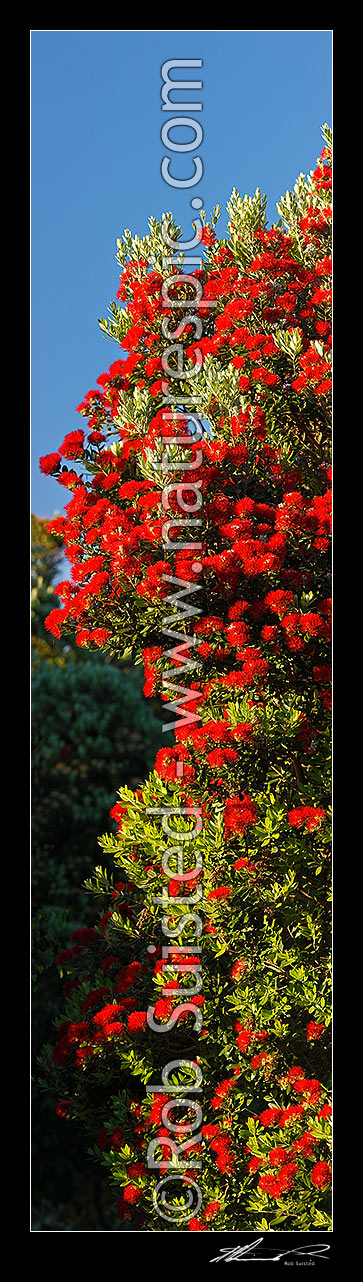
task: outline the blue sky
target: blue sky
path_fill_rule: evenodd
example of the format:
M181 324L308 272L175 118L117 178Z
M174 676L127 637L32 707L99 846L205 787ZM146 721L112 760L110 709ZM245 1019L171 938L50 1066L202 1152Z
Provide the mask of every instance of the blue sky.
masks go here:
M331 123L332 31L32 31L32 92L32 510L42 517L62 509L69 496L54 480L39 473L39 456L57 450L66 432L83 424L75 408L120 350L100 333L96 319L107 314L108 301L116 296L119 280L114 244L126 227L143 236L150 216L171 209L186 239L191 235L190 197L201 195L207 215L217 202L223 207L218 229L226 230L225 206L235 185L243 195L259 188L268 195L267 211L269 222L276 220L276 201L295 181L298 173L311 170L322 147L321 124ZM160 167L165 150L159 133L169 115L161 111L161 64L171 58L202 58L203 69L179 74L202 79L204 88L194 96L204 104L198 116L205 135L199 149L204 165L203 181L194 189L175 191L161 178ZM178 173L191 173L191 157L180 157Z

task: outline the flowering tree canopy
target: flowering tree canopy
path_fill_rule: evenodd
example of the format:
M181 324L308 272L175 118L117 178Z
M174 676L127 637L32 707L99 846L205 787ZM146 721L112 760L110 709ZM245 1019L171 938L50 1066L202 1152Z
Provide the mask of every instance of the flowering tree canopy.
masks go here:
M199 234L201 266L186 275L179 230L169 213L141 239L127 232L116 246L122 272L117 298L100 328L124 350L79 406L85 428L68 433L57 451L41 460L41 468L72 492L64 516L51 522L48 530L63 537L71 578L55 588L63 606L50 613L45 626L56 639L75 632L77 644L144 661L145 693L164 700L166 745L157 754L154 770L138 792L123 788L111 813L119 830L99 843L117 870L111 880L99 866L91 882L97 911L95 926L76 933L58 960L67 1004L55 1047L42 1053L47 1083L61 1096L57 1111L79 1120L113 1184L120 1218L154 1230L329 1228L329 1157L330 765L330 646L331 134L324 126L324 148L314 171L280 201L276 226L267 228L264 197L231 195L227 238L217 238L218 208ZM155 1181L165 1177L170 1214L161 1218L155 1200ZM202 1190L202 1201L185 1211L188 1188Z

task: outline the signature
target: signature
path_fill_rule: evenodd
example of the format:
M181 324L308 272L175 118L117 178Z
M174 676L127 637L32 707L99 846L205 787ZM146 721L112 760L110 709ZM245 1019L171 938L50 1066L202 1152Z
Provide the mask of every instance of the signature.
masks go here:
M276 1247L260 1246L263 1242L263 1235L261 1237L245 1246L238 1246L230 1248L221 1248L220 1254L216 1257L213 1257L210 1262L226 1262L250 1260L271 1261L278 1261L285 1257L293 1255L298 1256L312 1256L326 1259L330 1248L329 1244L321 1243L311 1243L311 1244L286 1250L279 1250L276 1254Z

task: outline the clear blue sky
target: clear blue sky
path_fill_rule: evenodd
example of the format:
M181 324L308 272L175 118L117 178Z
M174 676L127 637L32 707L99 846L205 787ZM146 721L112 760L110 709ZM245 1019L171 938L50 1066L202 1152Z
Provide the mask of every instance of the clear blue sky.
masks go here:
M222 206L221 231L226 227L225 206L234 185L244 195L259 186L268 196L267 212L270 223L276 219L276 202L299 174L311 170L322 147L321 124L331 121L331 88L332 36L330 31L32 31L32 443L33 465L32 510L42 517L62 509L70 494L39 472L38 456L57 450L65 433L83 424L74 408L116 357L119 349L104 338L96 323L118 291L119 271L115 258L115 241L127 227L143 236L149 217L170 209L182 227L184 240L191 234L190 197L201 194L207 215L217 202ZM203 58L203 70L179 74L203 79L204 89L195 95L204 103L198 116L205 134L200 149L204 164L204 180L195 190L175 191L163 181L159 168L165 151L159 133L169 115L161 111L161 64L169 58Z

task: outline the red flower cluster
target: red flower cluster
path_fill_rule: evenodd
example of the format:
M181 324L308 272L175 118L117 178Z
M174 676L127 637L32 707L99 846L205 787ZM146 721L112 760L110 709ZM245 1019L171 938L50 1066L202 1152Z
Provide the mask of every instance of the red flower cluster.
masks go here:
M306 807L298 807L287 813L288 821L291 827L299 828L303 825L308 832L315 832L320 826L325 817L325 810L308 806Z

